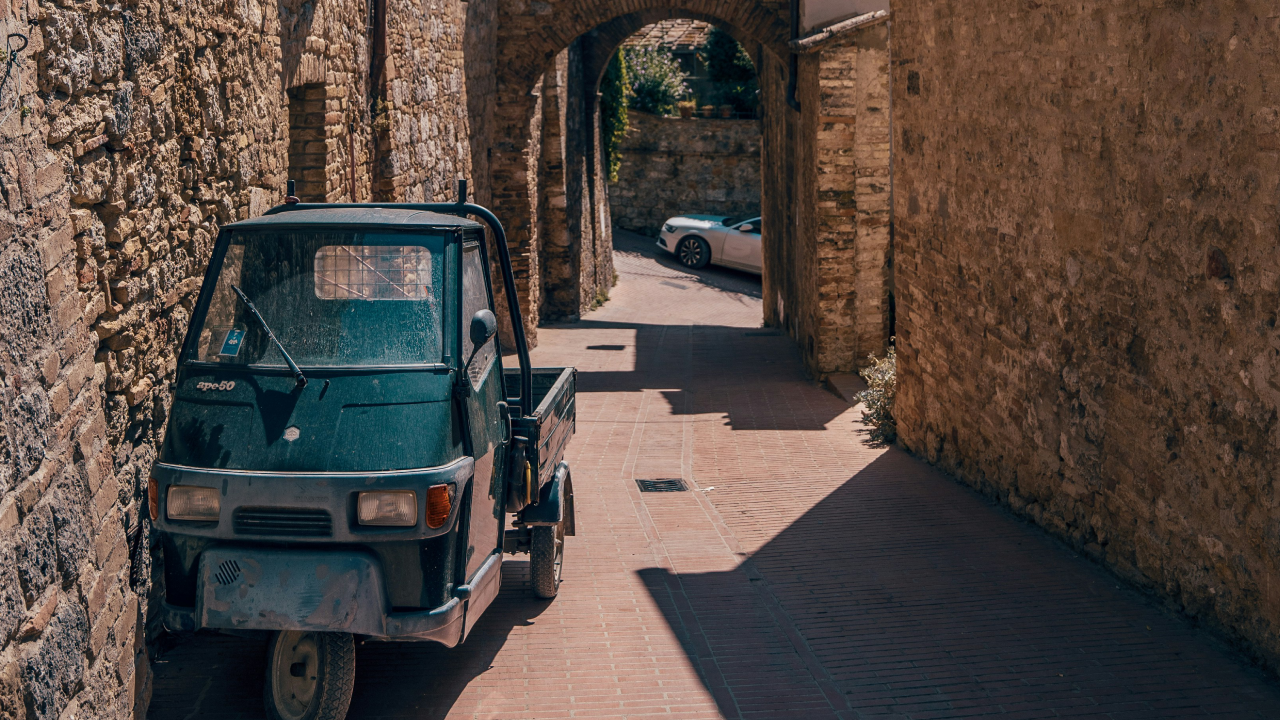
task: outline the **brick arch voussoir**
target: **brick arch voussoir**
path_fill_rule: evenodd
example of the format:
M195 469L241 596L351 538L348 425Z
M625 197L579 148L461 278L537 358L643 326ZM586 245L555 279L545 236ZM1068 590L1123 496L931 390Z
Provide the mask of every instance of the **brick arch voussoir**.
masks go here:
M711 22L727 29L742 43L758 43L767 51L780 58L787 56L790 29L785 2L753 0L551 0L542 4L543 11L532 14L504 15L498 34L499 47L508 50L499 61L499 89L521 94L529 92L553 58L579 37L594 30L626 27L638 22L635 31L654 22L671 18L690 18Z
M717 18L685 11L664 9L652 10L621 16L591 31L591 35L595 41L593 54L586 58L585 76L598 85L614 52L632 35L648 26L667 19L680 18L698 20L710 23L725 30L754 55L752 48L759 42L736 27L724 23Z

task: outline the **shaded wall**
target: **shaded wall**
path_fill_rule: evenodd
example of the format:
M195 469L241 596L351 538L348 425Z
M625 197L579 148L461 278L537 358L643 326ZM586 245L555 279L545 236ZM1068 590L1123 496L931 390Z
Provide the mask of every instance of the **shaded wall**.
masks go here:
M760 214L760 121L661 117L633 110L629 112L629 131L619 150L621 160L617 183L610 183L610 206L617 227L656 236L666 218L689 213L753 217Z
M559 54L543 76L542 97L539 233L540 305L537 309L539 322L574 319L606 295L613 284L612 239L608 204L599 152L599 117L595 78L586 67L593 39L581 37Z
M1275 666L1280 659L1280 362L1277 310L1280 306L1280 125L1272 87L1280 77L1280 31L1271 2L1199 3L1056 2L1012 7L1006 3L917 0L894 8L895 258L899 313L899 431L906 446L1002 501L1133 580L1171 598L1188 612L1235 635Z

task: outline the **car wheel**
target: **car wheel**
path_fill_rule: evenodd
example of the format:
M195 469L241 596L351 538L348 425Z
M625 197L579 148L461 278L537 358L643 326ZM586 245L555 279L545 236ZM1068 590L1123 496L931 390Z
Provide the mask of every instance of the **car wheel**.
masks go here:
M341 720L346 717L351 700L354 681L355 651L352 634L342 633L281 631L274 634L269 645L264 697L268 717L272 720Z
M709 264L711 257L710 245L703 239L696 236L687 236L681 240L677 246L676 253L678 260L687 267L700 270Z

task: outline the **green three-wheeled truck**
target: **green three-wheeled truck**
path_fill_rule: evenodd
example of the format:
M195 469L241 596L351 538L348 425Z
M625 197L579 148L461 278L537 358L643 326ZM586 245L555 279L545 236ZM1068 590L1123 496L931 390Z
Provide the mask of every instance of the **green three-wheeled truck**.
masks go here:
M163 447L149 484L150 512L161 539L164 561L164 624L172 633L211 630L270 633L264 700L270 717L280 720L344 718L351 699L356 641L420 640L452 646L462 642L499 590L503 552L528 552L532 591L543 599L557 595L566 536L574 535L573 486L563 455L575 424L575 371L571 368L531 368L505 235L493 213L467 202L464 182L458 203L362 205L301 204L291 197L262 217L225 226L218 238L183 347ZM502 368L484 228L467 217L480 218L494 233L519 369Z

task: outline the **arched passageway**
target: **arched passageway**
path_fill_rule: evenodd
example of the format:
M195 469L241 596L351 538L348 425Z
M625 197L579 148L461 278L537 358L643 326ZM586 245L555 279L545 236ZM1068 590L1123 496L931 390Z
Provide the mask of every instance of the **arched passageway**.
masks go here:
M556 0L530 4L500 4L498 10L492 90L473 113L490 119L485 133L473 133L479 190L491 198L508 228L526 326L535 341L539 322L574 317L606 294L612 283L611 228L598 127L597 86L610 56L632 32L664 19L687 18L710 22L729 31L753 55L761 83L764 324L784 328L799 344L811 374L851 371L870 353L882 353L890 334L888 28L883 18L809 41L794 42L788 3L753 0L644 0L627 4L592 0Z

